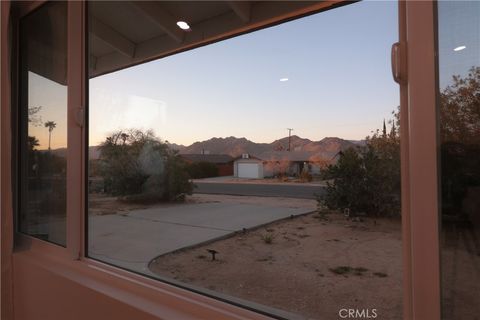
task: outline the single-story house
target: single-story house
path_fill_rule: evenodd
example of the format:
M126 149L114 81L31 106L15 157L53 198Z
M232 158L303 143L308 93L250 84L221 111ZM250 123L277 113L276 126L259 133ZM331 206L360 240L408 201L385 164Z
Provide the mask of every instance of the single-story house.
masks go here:
M179 154L187 163L194 163L203 162L212 163L216 165L218 169L218 176L232 176L234 173L233 164L234 158L229 155L223 154Z
M324 159L313 152L299 151L267 151L257 156L253 156L246 153L234 160L234 176L240 178L248 178L261 179L265 177L272 177L280 175L298 176L303 172L307 172L313 175L319 174L322 167L323 167L330 162Z
M264 177L270 177L280 175L299 176L303 171L314 175L320 173L321 168L327 164L327 161L315 153L306 151L268 151L259 155L259 158L263 160L264 172Z

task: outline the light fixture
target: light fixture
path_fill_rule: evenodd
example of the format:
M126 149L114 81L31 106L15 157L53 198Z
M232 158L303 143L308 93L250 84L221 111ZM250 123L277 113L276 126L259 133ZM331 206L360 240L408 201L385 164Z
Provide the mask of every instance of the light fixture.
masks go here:
M179 21L175 24L177 24L177 26L183 30L187 30L186 31L190 30L190 27L187 22L183 21Z
M281 77L280 82L285 82L289 80L288 78L282 78Z
M462 50L466 49L466 46L462 45L463 46L459 46L453 49L453 50L457 52Z

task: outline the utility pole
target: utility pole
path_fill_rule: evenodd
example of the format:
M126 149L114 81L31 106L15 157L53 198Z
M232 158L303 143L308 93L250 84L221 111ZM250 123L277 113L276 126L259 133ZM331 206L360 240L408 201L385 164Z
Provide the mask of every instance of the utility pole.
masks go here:
M288 151L291 151L291 131L295 130L291 128L287 128L287 129L289 132L288 148Z

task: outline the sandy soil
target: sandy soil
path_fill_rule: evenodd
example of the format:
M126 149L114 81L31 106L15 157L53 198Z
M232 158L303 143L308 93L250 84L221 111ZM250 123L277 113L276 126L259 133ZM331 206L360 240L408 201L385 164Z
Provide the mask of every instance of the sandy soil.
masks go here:
M194 194L194 195L187 197L187 202L192 203L219 202L226 203L249 204L267 206L278 206L290 208L307 208L313 210L315 210L317 206L317 201L313 199L288 198L276 197L266 197L244 196L225 195L205 194Z
M117 197L113 197L101 194L89 194L89 214L98 215L115 214L119 214L134 210L157 207L168 207L177 205L207 203L231 203L250 204L266 206L281 206L291 208L307 208L315 211L317 200L307 199L298 199L274 197L235 196L227 195L201 194L196 194L189 196L187 196L185 202L173 203L163 203L147 204L131 203L119 200Z
M375 309L379 319L401 319L402 276L401 263L401 242L400 221L387 219L352 221L337 213L328 214L326 219L317 213L273 223L266 227L212 243L208 245L165 255L154 259L150 265L150 270L159 275L279 309L316 319L339 319L338 313L341 308ZM207 249L213 249L219 252L216 260L212 261Z
M129 211L139 209L150 207L149 205L138 204L128 203L120 200L116 197L109 196L102 194L96 194L92 193L88 195L89 215L102 215L115 214Z

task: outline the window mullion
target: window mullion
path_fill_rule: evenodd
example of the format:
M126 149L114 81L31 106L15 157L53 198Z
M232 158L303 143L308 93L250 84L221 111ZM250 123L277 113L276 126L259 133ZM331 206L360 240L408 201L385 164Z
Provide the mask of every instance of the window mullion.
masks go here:
M84 161L82 160L84 155L83 149L84 141L83 135L84 129L84 109L85 103L84 94L85 90L84 81L84 48L85 44L84 25L84 14L85 2L81 1L68 2L68 81L69 85L68 90L68 143L67 182L67 247L71 254L72 258L76 259L80 258L82 250L84 223L83 215L84 209L84 190L83 185Z

